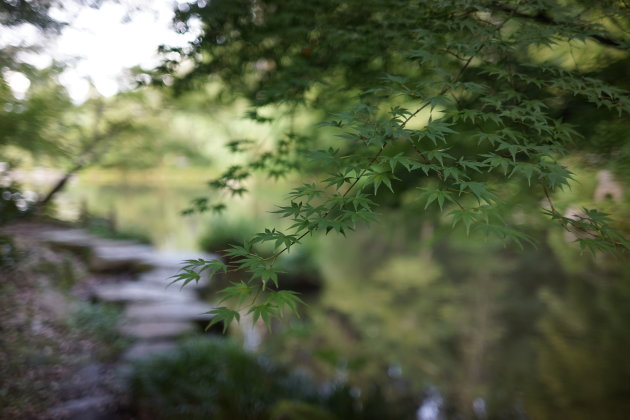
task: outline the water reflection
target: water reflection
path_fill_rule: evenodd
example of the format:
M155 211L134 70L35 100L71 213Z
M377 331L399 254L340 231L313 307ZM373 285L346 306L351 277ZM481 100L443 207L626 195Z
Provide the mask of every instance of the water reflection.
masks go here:
M472 404L473 408L473 411L478 419L486 419L487 417L486 407L486 403L484 399L479 397L474 400Z
M65 189L56 196L54 203L57 217L69 221L78 221L86 210L91 215L110 220L117 230L148 238L155 247L161 250L199 251L199 239L212 223L216 223L217 217L210 214L197 214L182 216L181 212L187 207L192 199L209 194L204 182L212 176L198 171L179 170L174 178L169 178L169 174L156 172L156 176L132 174L128 176L124 173L116 172L100 172L96 174L82 174L72 179ZM235 200L221 220L234 220L247 217L252 218L251 213L258 210L258 198L253 194ZM38 178L30 180L32 188L41 192L47 191L53 178L47 178L47 183Z
M443 417L441 413L443 404L443 399L441 395L437 389L433 388L429 388L426 393L427 395L423 400L416 414L417 420L443 420Z

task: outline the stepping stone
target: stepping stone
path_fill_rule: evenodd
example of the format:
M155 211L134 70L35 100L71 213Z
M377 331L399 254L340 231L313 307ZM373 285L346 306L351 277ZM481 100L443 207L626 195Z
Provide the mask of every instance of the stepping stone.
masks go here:
M152 303L134 303L130 304L125 308L124 315L125 319L151 322L166 321L179 321L206 322L211 320L212 316L204 313L213 309L212 305L197 301L195 302L174 302Z
M102 420L111 419L115 410L115 401L113 397L109 395L101 395L99 396L92 396L74 400L67 401L56 407L48 411L48 418L54 419L75 420Z
M115 303L136 302L175 302L187 305L194 302L197 299L191 290L181 290L174 288L167 289L159 285L153 283L128 281L118 283L102 284L95 286L92 292L93 297L100 301Z
M135 361L157 355L170 353L177 348L177 344L170 341L162 341L158 342L141 342L132 346L123 354L122 359L126 361Z
M105 247L113 247L136 246L140 246L150 251L152 250L152 246L144 244L134 240L124 239L111 239L103 238L96 236L88 234L92 239L92 244L94 248Z
M97 272L141 271L152 268L145 263L147 257L153 253L151 246L133 243L111 243L103 242L94 246L90 263L90 270Z
M40 233L40 237L45 241L49 243L57 243L61 244L68 243L77 243L81 242L86 243L92 243L93 237L86 232L85 230L81 229L64 229L60 230L53 230L45 231Z
M56 230L44 232L40 234L42 241L54 247L66 249L76 252L85 252L90 250L93 242L93 237L85 231L81 229L68 229L64 230Z
M197 328L193 323L180 321L167 321L165 322L152 322L128 323L127 325L123 325L120 329L121 334L131 338L145 340L174 339L187 333L194 332Z

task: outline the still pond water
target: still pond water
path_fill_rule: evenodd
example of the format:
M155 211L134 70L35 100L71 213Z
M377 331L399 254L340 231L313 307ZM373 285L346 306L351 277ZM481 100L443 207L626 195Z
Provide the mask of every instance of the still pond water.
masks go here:
M159 250L199 250L199 239L215 224L245 218L252 218L251 214L266 213L272 206L272 201L278 194L272 187L266 186L262 192L249 194L241 198L232 199L227 211L221 217L206 213L182 216L182 210L186 209L194 198L209 196L210 190L206 186L206 181L213 176L197 170L170 171L166 172L132 173L102 171L76 176L55 199L56 212L60 219L76 222L87 209L89 215L107 219L113 223L117 231L134 234L148 239ZM45 191L44 186L34 186L40 191Z

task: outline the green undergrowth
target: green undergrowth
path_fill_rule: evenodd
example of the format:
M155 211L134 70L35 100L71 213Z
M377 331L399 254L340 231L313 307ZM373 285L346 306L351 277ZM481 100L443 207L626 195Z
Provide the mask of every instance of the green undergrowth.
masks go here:
M339 420L400 418L400 407L388 404L377 391L361 398L359 391L339 382L321 387L308 376L294 372L269 359L245 351L237 344L229 340L216 338L191 340L183 344L176 352L137 362L131 377L131 386L139 414L145 418L168 419L205 419L230 420L234 419Z
M96 303L78 302L74 311L68 320L67 324L69 328L99 343L95 350L97 358L104 361L114 361L131 342L120 335L118 328L122 319L122 312L117 306L100 303Z

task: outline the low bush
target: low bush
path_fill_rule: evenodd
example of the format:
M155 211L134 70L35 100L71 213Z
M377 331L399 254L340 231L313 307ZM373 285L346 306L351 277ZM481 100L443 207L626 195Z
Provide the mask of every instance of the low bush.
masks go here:
M68 327L79 332L85 337L89 338L100 344L96 349L97 352L96 356L101 360L107 361L114 360L129 344L129 340L121 336L118 329L121 321L122 314L120 309L113 305L98 303L92 303L80 302L68 320Z
M307 375L299 375L269 360L248 352L231 340L219 338L205 338L187 341L175 352L140 361L135 364L130 380L136 408L140 418L165 419L262 420L365 420L391 418L401 418L399 408L388 405L387 399L381 393L371 393L361 400L358 393L345 384L328 386L324 392ZM413 414L413 408L404 411Z
M151 418L222 419L263 419L270 418L272 405L279 400L309 400L315 393L309 382L301 377L290 374L271 363L246 352L235 343L225 339L197 339L185 343L174 353L156 357L136 363L131 380L131 387L140 410Z

